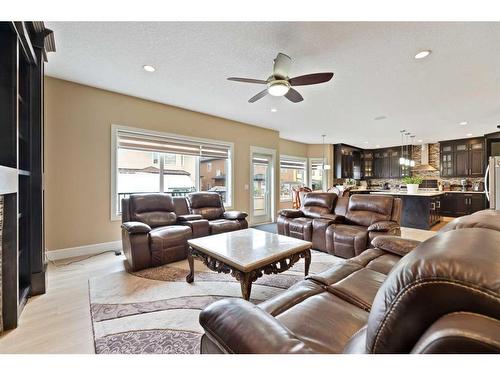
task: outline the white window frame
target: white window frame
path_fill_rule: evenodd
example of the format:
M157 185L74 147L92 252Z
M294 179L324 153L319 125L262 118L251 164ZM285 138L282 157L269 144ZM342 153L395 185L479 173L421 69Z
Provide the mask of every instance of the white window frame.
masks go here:
M229 203L224 207L228 210L233 210L235 185L234 176L235 155L234 150L234 143L206 138L201 138L188 136L133 127L116 124L111 124L111 164L110 215L111 221L117 221L121 220L121 214L118 214L117 199L116 200L117 193L118 169L117 165L118 153L118 131L127 131L152 136L160 136L167 137L181 141L192 141L205 143L209 144L225 146L229 148L230 156L228 160L229 165L226 180L230 185L228 191L230 195ZM199 191L199 163L196 163L196 187ZM163 156L159 160L163 163ZM161 183L163 183L163 178L161 178Z
M324 158L319 158L315 157L317 158L309 158L308 163L308 167L309 175L310 177L308 181L309 185L312 190L312 163L314 162L318 162L318 161L322 163L324 162ZM328 181L327 170L323 170L322 177L322 179L323 191L327 191L328 187L327 186Z
M292 202L293 200L293 196L289 199L281 199L281 160L282 158L288 160L296 160L296 161L304 163L304 185L308 187L309 179L309 166L308 159L305 157L301 157L282 154L280 154L279 167L279 176L280 198L280 203Z

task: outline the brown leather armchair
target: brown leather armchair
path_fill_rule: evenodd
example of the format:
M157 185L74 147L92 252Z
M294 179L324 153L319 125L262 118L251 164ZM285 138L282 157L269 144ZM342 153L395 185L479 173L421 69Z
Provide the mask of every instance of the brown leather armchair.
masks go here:
M237 211L225 211L221 196L215 192L198 192L188 194L187 201L190 213L196 215L200 215L203 219L208 220L209 232L211 234L216 234L248 228L248 223L246 219L247 215L245 212Z
M134 194L127 198L122 200L122 237L123 251L130 267L133 271L177 261L186 258L188 249L187 240L193 235L190 227L186 225L177 225L178 221L172 197L166 194L151 193L149 194Z
M355 194L350 197L343 223L335 223L329 226L326 230L326 251L334 255L345 258L349 258L358 255L366 249L374 238L380 235L400 235L401 199L390 196L381 196L373 195Z
M421 243L392 236L377 236L372 243L374 247L353 258L346 260L319 274L310 276L293 286L287 291L257 306L240 299L226 299L211 304L200 313L200 323L205 330L201 347L202 353L257 353L261 354L296 353L500 353L500 275L497 268L500 263L500 231L488 228L487 220L500 220L500 210L494 214L480 215L456 225Z
M313 192L305 193L302 204L301 209L285 209L280 211L277 221L278 233L284 235L304 240L313 242L313 248L319 250L326 251L326 243L324 235L328 226L337 221L343 219L339 216L336 216L333 212L337 199L337 195L333 193Z

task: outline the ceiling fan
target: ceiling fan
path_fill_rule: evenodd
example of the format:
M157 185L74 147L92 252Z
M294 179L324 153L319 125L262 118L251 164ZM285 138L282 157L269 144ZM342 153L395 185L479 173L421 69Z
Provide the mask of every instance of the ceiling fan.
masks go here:
M334 74L330 72L309 74L296 77L290 79L288 76L292 61L290 57L282 53L278 53L277 57L274 59L273 72L271 76L266 80L232 77L226 78L231 81L249 83L264 84L268 85L266 89L260 92L248 100L249 103L253 103L269 94L273 96L284 96L293 103L297 103L304 100L301 94L291 86L300 86L317 84L330 81Z

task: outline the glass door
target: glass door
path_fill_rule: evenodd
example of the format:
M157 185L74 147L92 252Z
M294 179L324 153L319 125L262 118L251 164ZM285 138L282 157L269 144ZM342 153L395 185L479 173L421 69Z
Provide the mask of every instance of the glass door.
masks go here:
M272 156L258 153L253 153L252 158L252 187L253 191L252 206L252 219L253 224L263 223L271 221L271 192L272 190L271 185L272 183L271 178Z

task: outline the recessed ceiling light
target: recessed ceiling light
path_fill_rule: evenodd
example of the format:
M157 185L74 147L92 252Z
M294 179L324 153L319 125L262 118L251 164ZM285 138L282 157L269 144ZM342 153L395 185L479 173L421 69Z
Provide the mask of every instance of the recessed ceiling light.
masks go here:
M474 134L468 133L467 136L469 137L473 135Z
M466 125L469 123L467 121L463 121L458 124L460 125Z
M423 142L423 140L421 139L419 139L418 142Z
M277 109L275 108L271 108L271 112L277 112Z
M156 70L155 67L154 67L150 65L144 65L143 68L145 71L150 72L154 72Z
M379 148L381 146L377 144L376 147Z
M367 144L370 142L366 141L363 143Z
M431 54L431 50L424 50L419 52L413 57L416 59L422 59L427 57Z
M387 118L386 116L378 116L373 119L378 121L379 120L383 120Z

